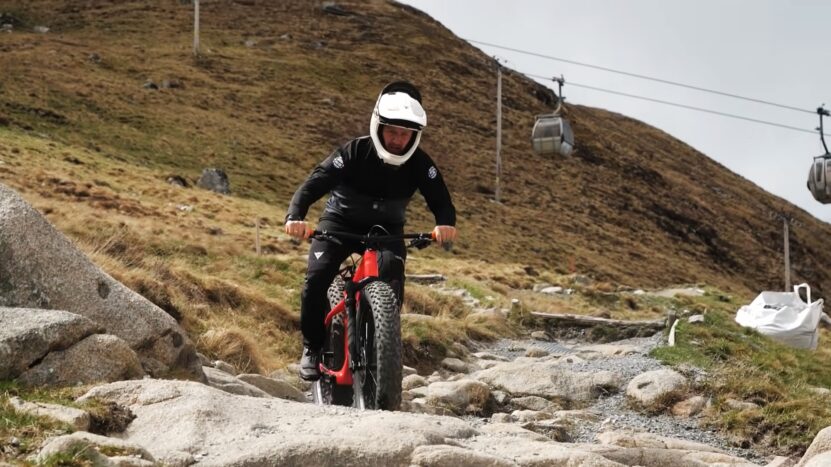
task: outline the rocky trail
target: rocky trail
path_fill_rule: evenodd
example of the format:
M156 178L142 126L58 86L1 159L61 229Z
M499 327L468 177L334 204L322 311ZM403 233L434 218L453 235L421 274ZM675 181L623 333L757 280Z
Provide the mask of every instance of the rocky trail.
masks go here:
M91 388L75 401L75 407L9 397L9 410L53 419L71 426L74 433L53 436L31 451L24 451L20 440L0 439L0 459L21 460L53 465L66 458L103 466L268 466L483 466L720 466L813 467L831 464L831 426L819 432L800 462L733 448L727 441L698 426L696 417L708 406L704 396L689 393L697 378L706 377L698 370L664 368L647 355L652 347L662 345L663 334L602 344L552 339L539 329L530 340L499 341L492 344L455 342L438 369L423 375L408 367L402 382L404 390L401 411L361 411L348 407L320 407L310 403L292 366L267 374L237 374L231 365L200 356L174 319L97 268L20 198L0 187L0 239L18 262L0 262L4 289L17 292L5 294L0 306L0 377L38 387L89 384ZM458 294L471 313L506 319L511 310L483 308L463 292L436 285L444 293ZM104 421L83 408L107 407ZM178 370L184 379L158 379L170 369ZM432 316L404 314L401 319L428 319ZM128 310L130 315L112 313L107 310ZM645 413L669 413L674 415L649 416Z

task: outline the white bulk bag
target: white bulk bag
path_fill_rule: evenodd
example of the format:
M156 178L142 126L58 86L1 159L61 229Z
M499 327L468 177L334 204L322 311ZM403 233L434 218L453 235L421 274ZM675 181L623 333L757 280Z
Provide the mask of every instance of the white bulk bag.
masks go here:
M822 313L823 299L811 302L811 294L810 287L805 283L794 286L794 292L763 292L748 305L743 306L739 309L735 318L736 322L742 326L753 328L761 333L793 347L807 349L816 349L818 336L818 323ZM800 298L799 292L800 288L806 288L807 303Z

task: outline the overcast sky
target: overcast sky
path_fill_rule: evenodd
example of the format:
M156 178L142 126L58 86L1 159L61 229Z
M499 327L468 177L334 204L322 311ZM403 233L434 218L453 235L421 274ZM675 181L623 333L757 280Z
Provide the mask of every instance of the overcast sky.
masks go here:
M821 103L831 105L831 1L714 0L678 1L654 0L402 0L434 17L458 36L552 56L792 106L813 112ZM815 201L806 187L807 176L813 157L825 153L817 133L805 133L588 90L567 84L572 82L701 107L810 130L818 127L818 115L733 99L484 46L475 45L487 53L507 60L507 66L521 72L543 76L564 75L566 102L613 110L661 128L765 189L802 208L820 219L831 223L831 206ZM831 119L825 117L826 133L831 133Z

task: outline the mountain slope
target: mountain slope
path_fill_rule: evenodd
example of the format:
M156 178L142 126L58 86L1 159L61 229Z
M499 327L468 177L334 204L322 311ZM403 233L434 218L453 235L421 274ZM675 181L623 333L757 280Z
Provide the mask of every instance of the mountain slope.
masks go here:
M788 213L802 224L791 235L792 281L808 281L819 292L831 289L831 276L822 268L831 258L822 241L831 234L831 227L737 175L669 135L630 118L598 109L569 104L566 110L575 130L577 148L573 157L540 157L531 152L529 138L534 116L553 108L554 94L522 76L508 72L503 83L503 205L493 203L495 128L495 70L489 58L422 13L394 2L340 2L345 15L327 14L317 2L249 0L202 2L202 58L191 58L192 6L172 1L38 1L4 1L0 9L14 20L15 31L0 35L0 130L88 151L99 169L75 174L77 183L91 183L103 171L122 181L131 167L140 167L162 186L165 175L177 173L195 181L203 167L218 166L229 172L235 197L268 202L274 209L254 214L277 226L293 191L315 164L336 146L367 131L369 116L377 92L385 82L404 77L421 86L430 120L422 144L442 170L457 203L461 233L455 257L524 264L561 273L576 271L635 287L704 282L742 293L782 287L781 225L769 213ZM60 167L44 161L42 181L31 170L34 164L8 165L0 177L13 187L38 191L45 197L76 201L102 213L111 212L95 204L94 196L78 197L56 191L55 172L72 179L72 165L60 154L45 155L60 160ZM413 228L429 229L431 219L420 200L410 210ZM95 188L128 198L134 193L150 197L152 190L100 185ZM147 80L173 82L174 87L156 90L142 87ZM11 143L0 146L0 158L13 159ZM45 35L31 32L36 24L52 28ZM152 209L125 216L154 216Z

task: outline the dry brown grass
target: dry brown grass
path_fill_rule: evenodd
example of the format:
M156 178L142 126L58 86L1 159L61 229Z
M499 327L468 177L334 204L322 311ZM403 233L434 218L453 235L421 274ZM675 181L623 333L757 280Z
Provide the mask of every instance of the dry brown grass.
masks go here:
M262 373L265 369L264 360L255 337L249 332L238 327L227 329L210 329L200 335L196 342L197 348L210 358L222 360L232 365L241 373Z

